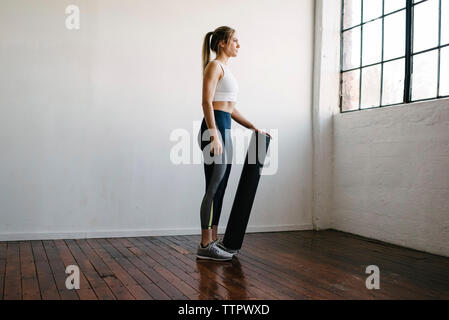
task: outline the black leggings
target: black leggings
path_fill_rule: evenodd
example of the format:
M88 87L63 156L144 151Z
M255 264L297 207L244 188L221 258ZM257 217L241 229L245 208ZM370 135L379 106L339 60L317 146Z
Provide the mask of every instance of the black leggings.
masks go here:
M232 165L232 141L230 133L231 123L231 114L227 112L218 110L214 110L214 114L216 126L221 135L220 140L223 146L223 153L220 155L215 155L210 152L210 136L207 125L204 118L198 136L198 142L203 153L205 178L206 180L206 187L205 194L202 201L200 211L201 229L212 229L212 226L218 226L222 205L224 195Z

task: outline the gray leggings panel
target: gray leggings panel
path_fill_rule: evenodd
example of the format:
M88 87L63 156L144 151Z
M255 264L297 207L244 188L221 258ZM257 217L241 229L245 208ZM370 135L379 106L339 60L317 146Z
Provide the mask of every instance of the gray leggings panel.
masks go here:
M209 185L206 191L202 201L200 210L201 224L202 229L212 229L213 213L213 200L217 192L219 186L221 182L225 175L227 167L227 164L222 161L222 163L213 163L213 171Z
M214 206L213 201L217 193L217 191L225 176L228 165L232 160L232 143L230 140L230 135L225 135L224 140L226 141L222 141L223 147L223 153L220 155L214 155L211 157L209 148L203 148L203 158L213 159L213 163L211 164L213 167L209 182L201 204L200 212L201 228L204 229L211 229L214 221L214 215L213 208ZM199 141L200 143L200 136Z

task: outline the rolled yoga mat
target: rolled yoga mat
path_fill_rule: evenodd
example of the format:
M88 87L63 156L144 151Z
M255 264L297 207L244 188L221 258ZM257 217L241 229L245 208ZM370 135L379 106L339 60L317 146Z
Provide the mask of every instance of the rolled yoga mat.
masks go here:
M233 204L223 240L224 247L234 250L239 250L242 246L253 203L255 198L256 193L261 174L260 173L263 166L270 142L270 138L268 135L256 132L253 132L247 153L244 165L238 185L235 198ZM259 147L264 149L259 153Z

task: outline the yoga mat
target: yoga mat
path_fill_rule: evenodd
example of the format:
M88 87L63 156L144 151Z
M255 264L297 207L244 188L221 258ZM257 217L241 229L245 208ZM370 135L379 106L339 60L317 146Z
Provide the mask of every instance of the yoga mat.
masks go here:
M268 135L256 132L253 132L238 185L235 198L233 204L223 240L224 247L234 250L239 250L242 246L252 207L260 178L260 172L264 164L270 141L270 137ZM259 148L266 148L264 149L259 152Z

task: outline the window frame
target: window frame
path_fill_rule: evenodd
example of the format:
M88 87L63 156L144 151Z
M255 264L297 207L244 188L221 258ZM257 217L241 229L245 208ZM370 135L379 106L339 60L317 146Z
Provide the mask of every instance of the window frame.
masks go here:
M385 0L382 0L382 15L373 19L363 22L363 6L364 0L360 0L360 12L361 16L360 23L343 29L344 21L344 6L345 0L341 0L340 42L339 104L340 113L382 108L385 107L405 104L422 101L435 100L449 97L449 95L440 96L440 77L441 63L440 59L441 49L449 46L449 43L441 46L441 15L442 17L441 4L442 0L438 0L439 5L438 9L438 46L416 52L412 52L413 27L413 7L429 0L424 0L413 2L413 0L406 0L406 7L385 14ZM437 96L435 97L411 100L412 85L412 56L434 50L438 50L437 91ZM398 57L386 60L384 60L384 18L406 9L405 54ZM406 58L404 62L405 67L403 101L398 103L388 104L382 105L384 63ZM382 31L381 58L379 62L362 65L363 50L363 28L365 24L375 21L380 19L382 22ZM367 107L361 108L362 90L362 80L363 69L380 64L381 68L379 105L372 107ZM358 27L360 27L360 63L358 67L350 68L343 71L343 33ZM342 102L343 98L343 73L354 71L359 69L359 95L358 108L353 110L343 110Z

